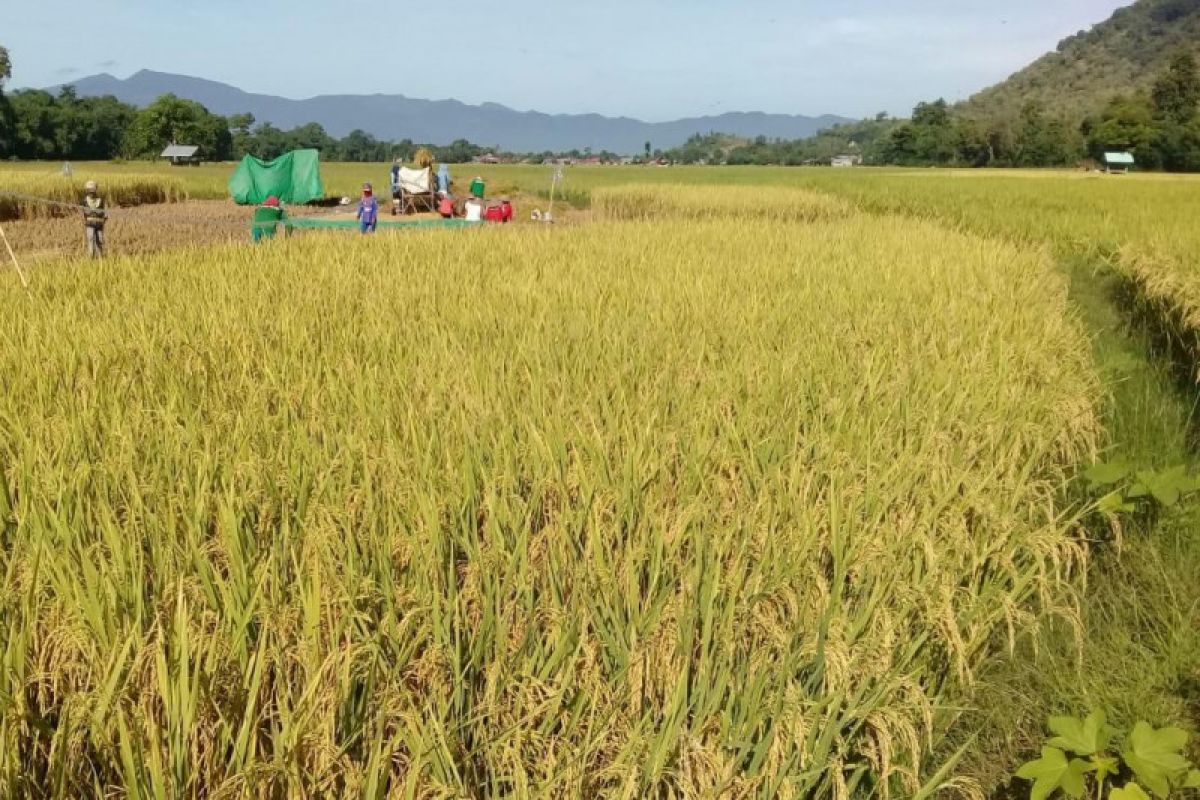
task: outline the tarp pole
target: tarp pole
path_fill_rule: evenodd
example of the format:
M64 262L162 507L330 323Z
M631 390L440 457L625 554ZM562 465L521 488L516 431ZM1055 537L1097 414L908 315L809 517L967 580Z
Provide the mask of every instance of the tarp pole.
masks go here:
M552 175L552 183L549 202L548 215L553 221L553 210L555 198L556 188L562 177L561 166L555 165Z

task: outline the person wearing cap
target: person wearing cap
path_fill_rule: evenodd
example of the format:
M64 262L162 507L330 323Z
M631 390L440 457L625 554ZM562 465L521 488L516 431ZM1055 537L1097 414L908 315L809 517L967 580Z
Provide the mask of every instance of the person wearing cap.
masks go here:
M486 184L482 177L476 176L472 181L469 188L470 194L474 197L481 200L484 199Z
M357 218L360 224L360 233L373 233L377 227L379 209L377 200L373 195L372 183L363 183L363 193L358 206Z
M274 239L279 224L287 220L286 214L278 198L272 194L255 211L252 223L252 236L253 242L258 243L262 238Z
M98 184L94 181L90 180L85 183L85 196L83 202L83 212L85 231L85 241L89 255L93 258L103 257L104 243L104 230L107 219L107 212L104 200L98 191Z

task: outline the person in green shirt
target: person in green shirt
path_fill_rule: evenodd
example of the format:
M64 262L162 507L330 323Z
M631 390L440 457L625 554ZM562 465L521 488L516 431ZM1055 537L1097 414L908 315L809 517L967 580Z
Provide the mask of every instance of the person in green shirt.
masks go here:
M277 197L271 196L255 210L252 225L252 240L257 243L264 238L273 239L277 233L278 224L287 222L287 216Z
M485 195L485 182L482 177L476 176L470 184L469 190L470 194L475 197L482 200Z

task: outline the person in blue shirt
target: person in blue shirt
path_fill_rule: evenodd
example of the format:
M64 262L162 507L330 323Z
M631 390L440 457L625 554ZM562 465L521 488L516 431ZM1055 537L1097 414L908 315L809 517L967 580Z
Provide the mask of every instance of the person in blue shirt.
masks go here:
M400 158L396 158L393 163L390 174L392 198L392 205L391 214L394 216L400 213L402 201L400 174L402 163Z
M364 183L363 188L363 193L358 206L357 218L360 224L360 230L363 234L376 232L379 208L377 199L373 195L373 191L371 183Z

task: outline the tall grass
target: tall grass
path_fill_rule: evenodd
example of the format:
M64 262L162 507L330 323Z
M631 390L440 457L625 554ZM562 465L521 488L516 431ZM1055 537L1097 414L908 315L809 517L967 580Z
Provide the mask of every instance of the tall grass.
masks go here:
M77 205L83 202L85 177L68 178L56 175L42 175L21 171L0 171L0 221L68 216L80 212L41 202L33 198ZM155 175L121 174L100 181L100 191L110 207L179 202L188 199L182 181Z
M1072 618L1071 574L1086 555L1058 498L1069 469L1095 449L1097 388L1083 335L1066 310L1065 288L1039 254L907 221L845 217L800 227L762 222L603 223L571 229L326 237L39 270L28 298L10 278L0 284L0 605L0 795L38 798L125 797L911 797L953 779L931 755L956 720L955 701L995 648L1048 610Z

